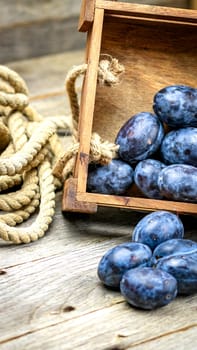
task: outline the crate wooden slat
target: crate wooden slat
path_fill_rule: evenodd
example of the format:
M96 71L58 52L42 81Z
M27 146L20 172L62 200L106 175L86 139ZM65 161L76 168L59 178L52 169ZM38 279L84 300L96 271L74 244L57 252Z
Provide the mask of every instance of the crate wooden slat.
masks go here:
M118 131L125 121L138 112L145 111L152 112L152 103L154 94L160 89L168 85L181 84L197 87L197 46L196 42L197 32L197 12L193 10L170 8L157 6L123 3L111 1L95 0L94 5L94 16L93 21L88 23L88 33L87 56L88 69L85 77L81 100L79 124L79 139L80 147L75 168L74 179L66 181L63 202L63 211L81 211L82 203L89 203L89 211L95 212L95 204L100 205L133 209L138 209L147 211L160 209L183 213L197 214L197 204L144 198L133 185L128 196L106 196L99 194L90 194L86 192L86 185L88 169L90 141L92 131L98 132L102 138L113 142ZM118 59L125 67L125 72L121 79L121 83L112 88L97 85L97 69L100 53L108 54ZM73 180L76 187L75 202L69 200L68 193L69 186L73 186ZM85 17L84 12L80 21L82 28Z
M104 9L106 13L114 14L119 15L126 15L126 16L130 15L130 18L134 17L138 17L142 19L159 20L170 22L170 21L181 22L192 22L196 23L196 11L194 10L181 9L150 5L144 5L125 3L116 2L101 0L96 0L96 8Z

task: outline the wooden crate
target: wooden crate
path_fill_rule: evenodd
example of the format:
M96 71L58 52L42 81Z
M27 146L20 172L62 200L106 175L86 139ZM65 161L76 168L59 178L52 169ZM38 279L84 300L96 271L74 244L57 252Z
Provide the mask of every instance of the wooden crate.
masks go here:
M167 210L180 213L189 214L197 213L197 204L164 200L155 200L142 197L132 193L128 196L105 195L86 192L86 186L89 156L91 132L96 131L106 140L113 141L119 129L130 116L142 111L152 111L152 99L155 93L164 86L175 84L181 84L197 86L197 11L146 5L133 4L99 0L87 0L82 2L82 8L79 26L79 31L87 31L87 59L88 67L83 86L81 101L79 128L79 137L80 147L76 162L74 177L65 182L62 211L87 212L96 212L98 206L109 206L144 211ZM112 88L97 85L97 70L100 53L108 54L118 59L125 67L125 72L120 84Z

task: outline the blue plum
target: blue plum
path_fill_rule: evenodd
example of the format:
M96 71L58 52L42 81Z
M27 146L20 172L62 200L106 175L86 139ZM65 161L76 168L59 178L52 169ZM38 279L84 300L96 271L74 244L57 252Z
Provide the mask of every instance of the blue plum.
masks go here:
M155 265L159 259L170 256L178 255L181 253L185 254L186 253L197 252L197 242L187 239L172 239L165 241L159 245L154 249L152 259L152 263Z
M197 168L193 166L189 165L181 164L174 164L166 167L160 171L158 178L158 186L162 195L168 199L180 201L191 202L197 202Z
M89 192L107 194L114 194L119 195L124 194L133 182L133 178L134 172L131 166L121 160L114 159L108 164L103 166L99 165L95 166L93 169L89 169L87 181L87 189Z
M173 86L168 86L162 89L155 94L153 101L153 107L154 111L158 116L162 122L164 122L170 126L175 128L180 127L192 126L197 127L197 89L188 86L182 85L171 85Z
M177 294L177 281L173 276L166 272L158 269L154 269L150 267L137 267L137 268L129 270L124 274L120 283L120 289L121 293L130 304L136 307L149 310L169 304L173 300L174 300Z
M178 287L178 294L183 294L187 295L192 294L197 292L197 251L194 251L196 252L177 254L177 255L167 257L160 259L156 265L156 269L157 268L166 272L170 274L176 278Z
M163 198L158 187L158 186L157 182L159 173L165 166L163 163L157 160L151 159L147 159L139 162L136 167L134 173L134 181L137 186L141 191L143 194L149 198L159 199Z
M114 247L107 251L100 261L98 267L98 271L97 269L99 279L107 286L115 288L119 288L120 281L123 275L127 270L135 267L140 265L147 266L150 262L152 256L152 252L148 246L139 243L127 242L129 243L124 243Z
M163 161L167 164L176 164L180 163L185 164L189 164L197 167L197 128L191 127L186 128L182 128L177 130L170 131L172 132L167 133L162 142L161 147L161 154Z
M178 217L178 216L170 212L166 211L157 211L149 214L145 216L139 221L135 227L133 232L132 239L135 242L139 242L148 245L154 251L155 247L163 242L173 238L183 238L184 234L184 228L182 222Z
M119 131L116 138L115 143L119 145L119 156L125 161L132 165L139 161L147 158L156 152L159 147L164 136L164 131L163 126L159 120L158 117L151 113L146 112L142 112L135 115L128 120L122 127Z

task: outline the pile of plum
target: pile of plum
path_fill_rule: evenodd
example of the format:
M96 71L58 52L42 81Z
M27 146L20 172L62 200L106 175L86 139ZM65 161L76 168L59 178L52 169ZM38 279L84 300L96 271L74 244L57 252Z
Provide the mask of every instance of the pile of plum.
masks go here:
M188 86L180 85L175 85L166 87L155 94L153 101L153 107L154 113L144 112L139 113L131 117L120 129L114 142L119 145L119 159L113 159L109 164L104 166L98 165L90 165L87 182L87 189L89 192L120 195L125 194L134 182L138 188L146 197L156 199L166 199L189 202L197 202L197 89Z
M140 308L149 310L169 304L179 294L188 295L197 292L197 242L188 239L184 239L184 227L182 222L179 217L172 213L167 211L157 211L143 217L136 225L133 232L131 241L116 246L107 251L98 264L98 277L105 286L115 289L119 289L124 298L133 306Z

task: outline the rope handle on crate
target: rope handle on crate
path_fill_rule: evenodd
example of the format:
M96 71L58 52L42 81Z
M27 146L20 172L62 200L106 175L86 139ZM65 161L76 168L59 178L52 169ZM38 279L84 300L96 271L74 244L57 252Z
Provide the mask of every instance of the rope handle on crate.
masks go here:
M87 69L87 63L80 66L74 67L69 72L66 78L66 89L69 99L71 108L73 123L73 141L72 145L68 148L64 154L56 163L53 169L53 174L58 178L64 181L68 177L73 175L73 171L75 162L76 155L79 151L78 132L79 111L79 107L78 96L76 90L75 84L78 77L85 74ZM113 86L119 83L119 78L120 74L124 72L124 66L119 63L117 59L109 55L103 54L101 57L98 68L98 78L97 76L98 83L102 85ZM112 159L117 157L117 153L119 146L102 139L98 133L94 132L91 137L90 148L89 161L98 162L101 164L105 164L109 163Z
M28 89L24 81L17 73L5 66L0 66L0 184L0 192L7 191L0 194L0 208L3 212L0 216L0 238L15 243L28 243L37 240L45 234L53 218L55 207L55 189L61 186L59 179L63 180L72 174L76 155L79 149L78 134L79 103L75 85L77 77L86 72L88 65L84 64L74 68L67 74L66 87L70 101L72 117L64 116L43 118L36 110L29 105L28 94ZM98 82L111 86L117 83L119 74L125 69L111 56L106 55L100 60L98 71ZM102 140L98 134L94 133L91 140L90 160L103 163L108 162L116 156L118 146ZM67 130L73 134L73 145L65 153L56 132L58 128ZM25 227L14 227L28 219L38 208L39 211L34 222ZM14 191L15 186L20 186L20 190ZM57 160L60 154L64 155Z

